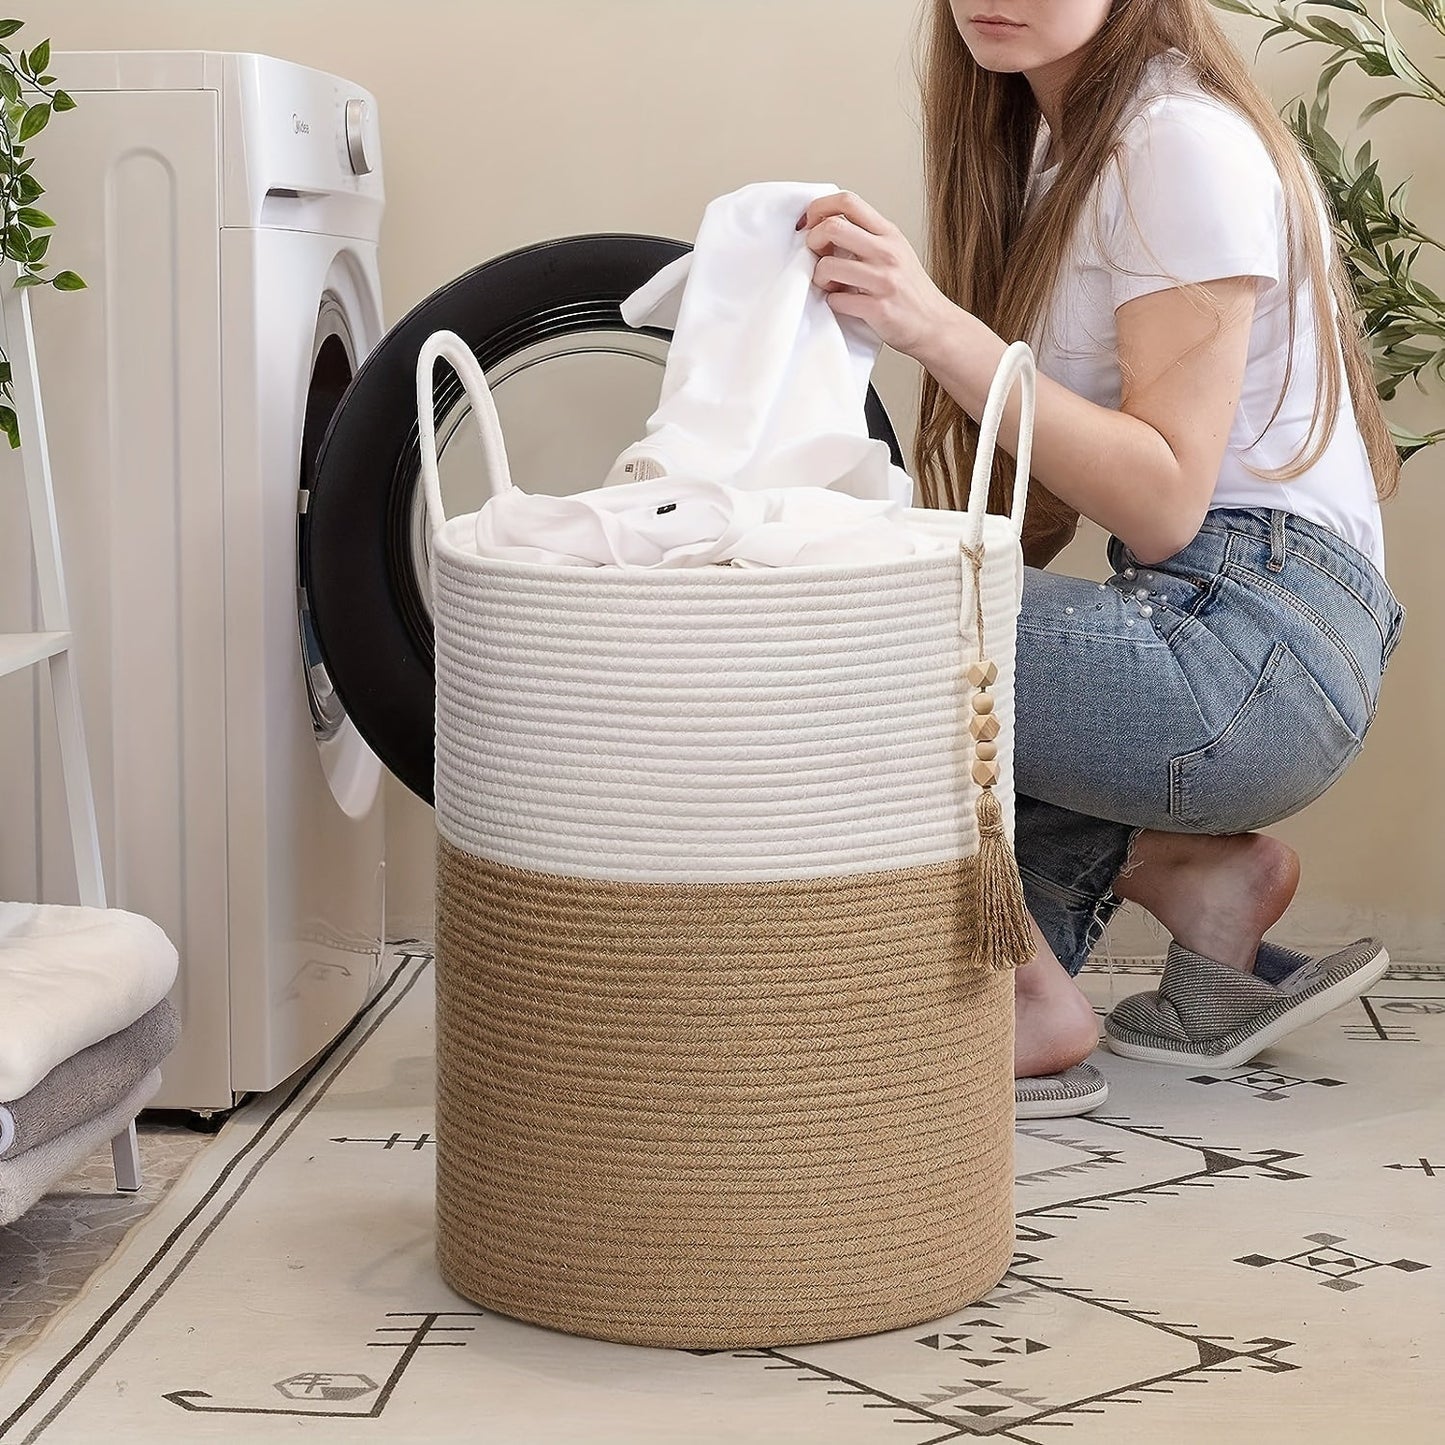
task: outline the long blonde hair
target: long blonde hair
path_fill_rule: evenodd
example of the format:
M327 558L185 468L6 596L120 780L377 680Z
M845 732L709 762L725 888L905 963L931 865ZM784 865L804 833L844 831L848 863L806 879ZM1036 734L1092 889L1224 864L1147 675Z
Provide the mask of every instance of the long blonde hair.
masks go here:
M1318 461L1333 434L1344 374L1380 497L1395 493L1400 465L1381 407L1357 316L1358 306L1336 244L1327 245L1316 218L1319 184L1293 135L1258 86L1203 0L1117 0L1107 21L1089 44L1063 100L1061 132L1054 139L1059 169L1054 183L1026 215L1025 190L1042 117L1024 75L988 72L974 61L958 29L948 0L932 0L924 16L920 71L930 272L944 293L1007 340L1036 338L1046 314L1058 273L1091 191L1117 152L1120 131L1150 58L1173 47L1192 62L1203 90L1240 113L1255 127L1283 181L1287 219L1289 356L1294 352L1297 266L1304 265L1319 337L1337 332L1341 347L1318 346L1315 415L1299 453L1287 466L1259 474L1276 480L1296 476ZM914 463L924 506L962 509L976 425L931 375L924 373ZM1012 490L1013 461L999 453L993 479L991 510L1006 510ZM1074 515L1039 486L1039 512Z

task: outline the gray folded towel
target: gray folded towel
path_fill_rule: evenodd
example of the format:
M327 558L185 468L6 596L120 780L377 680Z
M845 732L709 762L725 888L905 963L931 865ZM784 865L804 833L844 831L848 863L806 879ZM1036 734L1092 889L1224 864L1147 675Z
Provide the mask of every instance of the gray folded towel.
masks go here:
M174 1049L180 1035L180 1018L170 999L164 999L127 1028L96 1043L58 1065L22 1098L0 1105L0 1159L12 1158L55 1139L69 1130L113 1108Z
M11 1224L57 1184L123 1130L157 1093L162 1082L160 1069L153 1069L109 1110L24 1153L0 1161L0 1225Z

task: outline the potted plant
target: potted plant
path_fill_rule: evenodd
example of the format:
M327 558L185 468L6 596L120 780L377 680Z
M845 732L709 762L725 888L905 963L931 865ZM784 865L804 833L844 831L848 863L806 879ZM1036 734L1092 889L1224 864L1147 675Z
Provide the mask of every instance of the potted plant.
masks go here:
M15 262L19 272L14 284L19 287L50 285L63 292L83 289L86 283L73 271L63 270L51 277L44 276L54 220L35 204L46 191L33 172L34 158L26 155L27 143L49 123L52 115L73 109L76 102L63 90L56 88L56 77L48 73L51 45L47 38L28 51L7 44L25 24L16 18L0 20L0 264ZM10 360L0 348L0 425L14 448L20 445L17 417L13 408Z
M1359 127L1399 100L1445 106L1445 90L1408 52L1390 25L1390 0L1298 0L1293 3L1254 3L1250 0L1212 0L1218 9L1256 18L1268 24L1261 43L1288 36L1292 45L1317 46L1326 53L1313 99L1291 101L1285 117L1316 166L1330 198L1336 232L1359 301L1375 366L1377 388L1383 400L1392 400L1403 381L1410 380L1423 391L1427 375L1445 381L1445 301L1420 278L1422 253L1429 267L1445 257L1445 247L1413 222L1406 211L1409 180L1387 186L1369 140L1351 152L1331 127L1329 107L1332 86L1342 72L1354 67L1387 86L1388 91L1362 108L1356 123ZM1390 424L1402 460L1445 439L1445 428L1421 434ZM1394 0L1444 37L1445 0Z

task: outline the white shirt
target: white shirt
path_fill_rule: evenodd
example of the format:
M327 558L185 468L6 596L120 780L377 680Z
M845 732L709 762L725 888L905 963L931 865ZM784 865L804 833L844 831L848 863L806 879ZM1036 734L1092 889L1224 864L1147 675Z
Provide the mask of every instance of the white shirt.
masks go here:
M1039 371L1095 403L1118 409L1122 394L1114 311L1136 297L1178 285L1237 276L1258 277L1259 288L1240 400L1210 506L1273 508L1299 515L1336 533L1384 571L1383 531L1373 477L1343 375L1337 421L1329 446L1310 469L1287 481L1269 481L1251 472L1285 465L1297 455L1314 415L1318 337L1307 276L1298 267L1293 365L1283 404L1271 422L1285 376L1288 342L1287 248L1282 181L1259 135L1245 118L1201 90L1186 58L1172 51L1149 62L1134 113L1122 129L1119 162L1104 173L1083 210L1036 348ZM1057 165L1040 168L1050 137L1043 126L1030 185L1031 201L1057 176Z
M864 321L834 313L824 292L812 283L817 260L795 221L813 201L838 189L828 183L758 182L714 199L706 208L693 250L667 266L621 304L628 326L673 327L658 406L646 424L646 435L617 457L603 485L665 477L745 488L825 487L857 497L912 502L913 482L905 472L892 464L888 445L869 436L864 403L881 339Z

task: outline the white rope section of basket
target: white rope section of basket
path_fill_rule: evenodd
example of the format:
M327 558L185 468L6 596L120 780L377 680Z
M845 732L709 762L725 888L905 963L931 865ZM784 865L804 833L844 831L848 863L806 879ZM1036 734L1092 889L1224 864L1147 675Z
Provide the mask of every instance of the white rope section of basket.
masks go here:
M1030 959L1032 940L1012 847L1013 643L1023 576L1019 537L1026 500L1035 400L1033 355L1023 342L1007 348L986 401L965 514L913 509L910 522L957 537L957 553L861 567L635 569L555 566L478 557L470 544L473 516L446 519L438 474L432 387L434 363L445 359L461 378L477 425L490 497L513 486L495 405L477 359L461 338L443 330L425 342L416 368L422 483L433 533L438 693L436 799L439 830L448 841L495 862L565 876L681 882L819 877L932 864L976 855L977 961L1001 969ZM1008 518L986 515L991 465L1007 402L1019 388L1018 482ZM957 601L952 645L943 631L944 597Z

